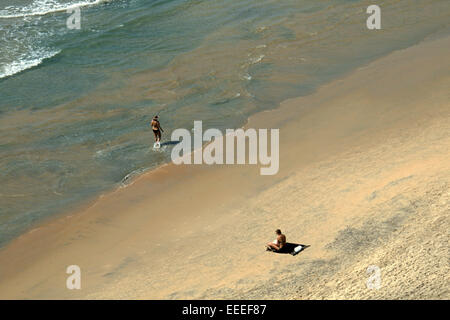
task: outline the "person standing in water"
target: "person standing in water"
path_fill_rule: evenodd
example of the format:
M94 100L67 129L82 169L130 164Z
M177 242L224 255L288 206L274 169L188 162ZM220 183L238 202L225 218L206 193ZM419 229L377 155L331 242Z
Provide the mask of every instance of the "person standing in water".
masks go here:
M153 132L155 136L155 140L156 142L160 142L161 138L161 132L165 132L164 131L162 128L158 119L158 117L157 115L153 117L153 118L150 125L151 125Z

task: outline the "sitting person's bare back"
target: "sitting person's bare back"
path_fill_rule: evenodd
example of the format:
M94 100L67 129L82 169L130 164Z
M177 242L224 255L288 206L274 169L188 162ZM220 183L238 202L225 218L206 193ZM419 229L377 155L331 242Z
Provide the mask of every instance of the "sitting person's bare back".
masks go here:
M276 241L267 243L267 248L272 250L279 251L285 246L286 242L286 236L283 234L282 233L280 229L277 229L275 232L277 236Z

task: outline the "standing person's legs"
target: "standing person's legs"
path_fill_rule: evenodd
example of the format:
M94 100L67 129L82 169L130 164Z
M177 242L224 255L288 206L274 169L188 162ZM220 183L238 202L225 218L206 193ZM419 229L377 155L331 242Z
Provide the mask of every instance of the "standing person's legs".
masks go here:
M161 138L161 132L162 131L158 130L156 136L157 134L157 141L160 142Z
M158 132L160 131L156 130L153 130L153 131L155 138L156 143L158 140Z

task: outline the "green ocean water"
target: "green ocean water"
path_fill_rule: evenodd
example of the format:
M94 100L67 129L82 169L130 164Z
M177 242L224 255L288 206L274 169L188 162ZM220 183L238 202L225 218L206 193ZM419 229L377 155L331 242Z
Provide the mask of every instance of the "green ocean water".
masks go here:
M43 219L66 211L115 187L125 185L134 177L170 160L170 145L161 152L152 152L153 137L147 123L158 111L167 134L177 128L193 128L193 120L203 120L204 128L212 127L221 129L241 127L252 113L276 107L282 100L311 93L319 86L389 53L418 43L427 37L449 32L450 0L403 0L375 1L382 9L382 30L368 30L366 26L366 9L374 1L342 0L195 0L110 0L0 0L0 246ZM67 29L68 8L81 8L81 29Z

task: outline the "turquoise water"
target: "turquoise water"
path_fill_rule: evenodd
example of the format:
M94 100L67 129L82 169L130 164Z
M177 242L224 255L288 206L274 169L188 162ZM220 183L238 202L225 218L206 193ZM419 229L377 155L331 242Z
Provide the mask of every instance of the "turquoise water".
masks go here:
M170 147L163 152L152 152L153 137L147 123L157 111L168 136L174 128L192 128L194 120L203 120L204 127L233 128L243 125L250 114L274 107L282 100L311 93L319 86L394 50L408 47L431 35L447 30L450 16L450 0L418 0L376 1L382 9L382 30L372 31L366 29L366 8L374 1L340 0L232 0L162 1L140 0L0 0L0 246L43 219L67 210L112 188L125 184L135 176L170 160ZM81 9L81 30L71 30L66 27L67 9L77 6Z

